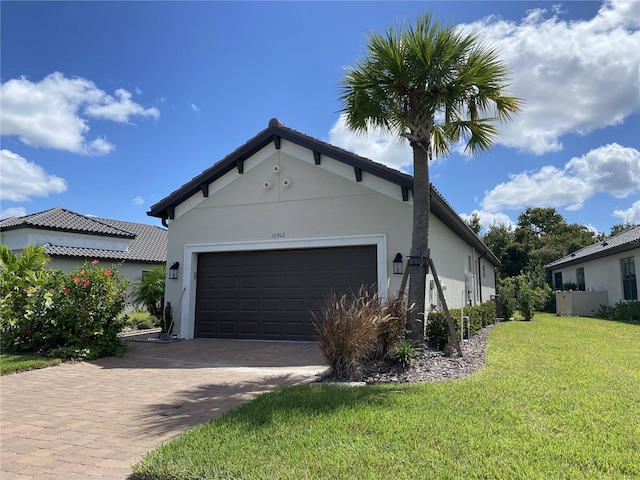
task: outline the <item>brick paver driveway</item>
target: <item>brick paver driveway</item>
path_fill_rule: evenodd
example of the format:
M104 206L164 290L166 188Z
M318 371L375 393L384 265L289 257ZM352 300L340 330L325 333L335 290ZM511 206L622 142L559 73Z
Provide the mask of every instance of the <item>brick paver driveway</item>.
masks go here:
M158 444L195 425L216 417L237 405L277 386L304 383L313 380L315 374L326 368L316 343L263 342L198 339L167 344L131 342L129 351L124 358L108 358L97 361L63 365L0 377L0 476L1 480L24 479L125 479L130 472L129 466Z

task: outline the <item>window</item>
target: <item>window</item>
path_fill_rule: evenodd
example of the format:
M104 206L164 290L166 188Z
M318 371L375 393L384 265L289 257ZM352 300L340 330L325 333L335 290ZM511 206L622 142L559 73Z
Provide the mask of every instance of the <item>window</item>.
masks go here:
M580 291L584 291L586 290L585 285L585 279L584 268L577 268L576 271L576 276L577 290Z
M470 256L468 256L468 272L472 272L473 271L472 264L472 257Z
M554 275L554 283L555 287L557 290L561 290L562 288L562 272L556 272Z
M629 257L621 259L621 269L623 289L623 296L624 300L638 300L634 257Z

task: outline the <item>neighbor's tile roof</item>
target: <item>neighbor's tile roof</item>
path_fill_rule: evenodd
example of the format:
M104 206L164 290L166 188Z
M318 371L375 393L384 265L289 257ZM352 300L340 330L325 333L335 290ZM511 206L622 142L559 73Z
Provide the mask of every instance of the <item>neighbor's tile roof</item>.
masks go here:
M132 258L152 262L166 262L167 240L167 230L158 226L124 221L99 218L98 220L119 229L134 233L135 237L129 245L128 252Z
M4 231L26 228L30 228L44 230L51 230L67 232L84 233L125 238L133 238L134 234L104 223L95 218L82 215L76 213L62 208L57 207L49 210L21 217L13 217L0 221L0 229Z
M637 226L617 235L583 248L544 266L549 269L568 266L626 251L631 249L640 247L640 226Z
M4 231L27 228L77 233L130 239L127 251L114 251L101 249L63 246L49 243L44 245L46 253L55 257L67 257L94 258L121 261L154 262L166 262L167 230L157 226L132 222L85 216L60 208L55 208L46 211L22 217L13 217L0 221L0 230Z

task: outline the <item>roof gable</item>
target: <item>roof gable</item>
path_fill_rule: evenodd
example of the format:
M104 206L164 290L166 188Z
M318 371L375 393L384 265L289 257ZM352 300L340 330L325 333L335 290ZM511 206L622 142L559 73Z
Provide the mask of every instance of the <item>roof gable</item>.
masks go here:
M285 126L274 117L269 123L268 127L218 162L151 207L147 214L162 219L164 226L167 219L174 219L176 207L194 195L200 193L207 198L209 194L209 185L234 169L241 175L244 171L244 162L256 153L271 143L279 150L283 139L312 151L316 166L320 165L324 156L351 166L354 170L354 180L359 181L364 173L370 174L397 185L405 202L409 199L409 192L413 192L413 177L409 175L309 136ZM435 188L431 185L431 212L468 243L484 254L493 265L499 265L499 260L459 216Z
M550 269L559 268L609 256L640 247L640 225L619 234L588 246L559 259L546 265L545 268Z

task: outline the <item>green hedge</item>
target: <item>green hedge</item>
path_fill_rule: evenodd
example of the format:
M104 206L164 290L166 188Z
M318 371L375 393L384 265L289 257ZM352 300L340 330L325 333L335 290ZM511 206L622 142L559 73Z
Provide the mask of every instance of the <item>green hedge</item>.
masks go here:
M436 310L429 313L427 317L426 331L427 341L429 345L443 351L449 340L448 328L445 314L443 310ZM470 326L470 333L473 335L484 327L496 322L496 310L494 302L486 302L477 306L468 306L464 308L464 316L469 316ZM450 309L451 317L456 329L459 338L463 338L462 335L460 321L461 314L460 309ZM465 337L467 332L465 330Z
M612 306L601 305L601 309L598 315L599 317L611 320L626 321L633 321L635 322L640 321L640 301L621 301Z

